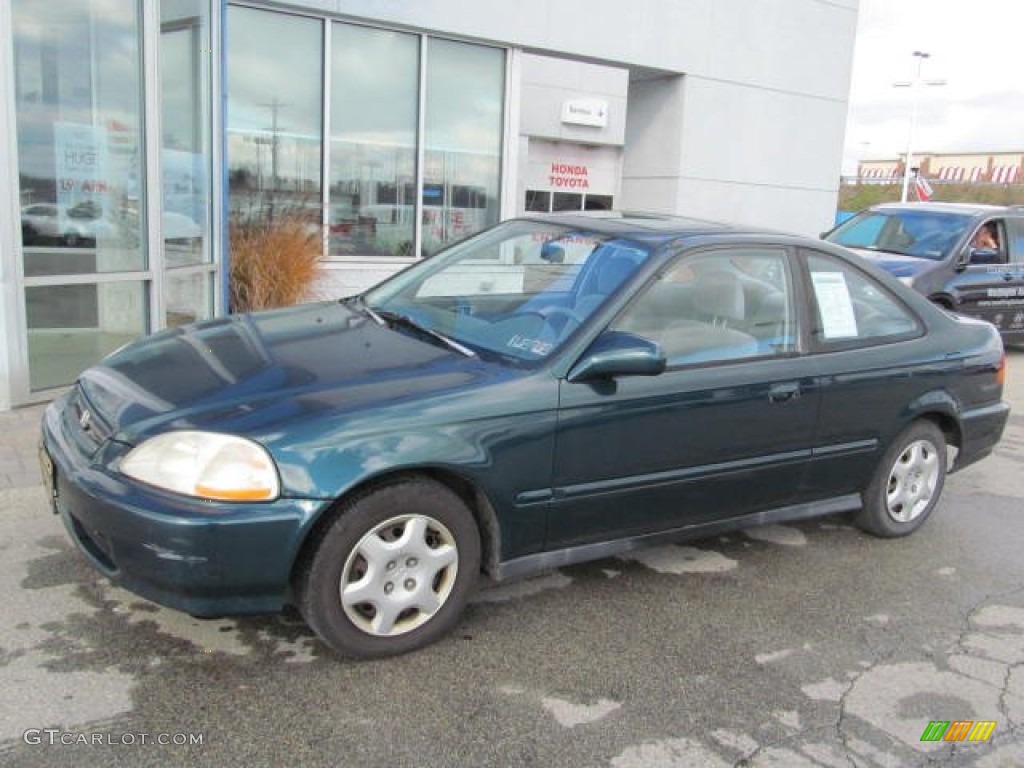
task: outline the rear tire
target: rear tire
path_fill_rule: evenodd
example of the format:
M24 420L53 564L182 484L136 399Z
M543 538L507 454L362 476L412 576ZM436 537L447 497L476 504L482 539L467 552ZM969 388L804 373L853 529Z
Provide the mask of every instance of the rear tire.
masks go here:
M313 543L313 550L297 572L296 585L300 613L325 644L341 654L363 658L389 656L417 649L437 640L455 625L468 599L479 571L481 551L479 534L471 511L453 491L425 478L410 478L379 487L346 503Z
M863 507L855 519L861 528L880 537L893 538L908 535L921 526L932 512L942 493L947 467L946 442L942 432L933 422L922 420L911 424L895 438L880 463L870 484L863 494Z

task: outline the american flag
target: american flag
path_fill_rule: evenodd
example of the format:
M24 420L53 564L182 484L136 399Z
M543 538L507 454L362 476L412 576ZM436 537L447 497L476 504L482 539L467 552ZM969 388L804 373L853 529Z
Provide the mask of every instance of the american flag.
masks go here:
M920 175L916 176L914 181L916 194L919 201L924 202L929 201L934 193L933 189L925 178Z

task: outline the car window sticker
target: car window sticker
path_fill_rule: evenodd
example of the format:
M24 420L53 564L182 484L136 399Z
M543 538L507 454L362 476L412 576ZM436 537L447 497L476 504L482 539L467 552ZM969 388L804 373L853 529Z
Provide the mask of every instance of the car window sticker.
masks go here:
M545 357L550 353L554 346L552 343L537 339L526 337L520 334L515 334L509 338L505 345L508 348L522 351L540 357Z
M811 277L821 317L823 334L825 339L836 339L853 338L859 334L851 296L843 272L812 272Z

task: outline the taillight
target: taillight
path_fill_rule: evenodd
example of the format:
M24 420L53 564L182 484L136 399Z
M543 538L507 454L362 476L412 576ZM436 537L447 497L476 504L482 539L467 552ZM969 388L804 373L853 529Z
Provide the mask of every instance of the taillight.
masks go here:
M1007 359L1004 351L1001 358L996 375L996 381L999 386L1004 386L1005 384L1007 365Z

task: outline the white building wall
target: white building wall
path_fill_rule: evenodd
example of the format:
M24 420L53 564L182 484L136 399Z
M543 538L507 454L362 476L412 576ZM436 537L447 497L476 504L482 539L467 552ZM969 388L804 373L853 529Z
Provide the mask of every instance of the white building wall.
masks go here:
M317 0L297 5L522 48L526 51L621 66L631 71L620 207L665 211L757 224L808 234L827 228L832 222L839 183L858 0L621 0L521 0L517 2L480 3L470 0ZM536 87L523 78L524 134L530 134L528 99L555 99L554 90ZM657 74L684 76L672 85L651 86L644 78ZM557 65L551 65L547 85L557 82Z
M846 116L845 102L687 76L632 84L623 177L623 207L662 211L763 226L812 235L828 228L833 219L840 172L841 146Z
M518 170L514 211L519 215L524 212L526 190L536 190L612 196L617 202L620 190L622 145L625 139L629 85L629 70L551 57L526 54L522 56L518 100L520 108ZM601 107L604 125L581 125L565 118L563 111L566 105L582 102Z
M278 4L301 7L524 48L528 52L557 54L596 62L679 74L687 73L846 100L859 0L590 0L524 0L496 2L473 0L293 0Z
M521 165L520 184L517 205L517 213L524 213L525 193L526 189L556 192L577 193L583 195L606 195L618 199L621 174L621 153L620 148L594 145L582 145L531 138L528 143L529 149L525 165Z
M627 69L588 64L551 57L524 55L522 61L520 92L521 115L519 133L532 137L587 144L621 146L624 140L626 123L629 73ZM562 121L562 109L565 102L579 99L595 99L607 105L607 125L602 127L574 124Z
M682 140L684 109L686 102L684 76L664 76L632 82L630 87L626 142L628 149L624 156L622 188L623 206L631 209L665 213L672 213L679 210L679 184L684 144Z

